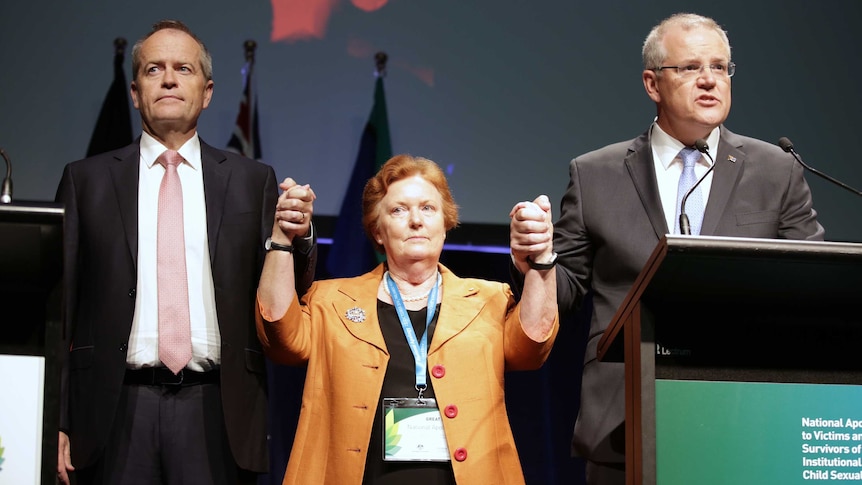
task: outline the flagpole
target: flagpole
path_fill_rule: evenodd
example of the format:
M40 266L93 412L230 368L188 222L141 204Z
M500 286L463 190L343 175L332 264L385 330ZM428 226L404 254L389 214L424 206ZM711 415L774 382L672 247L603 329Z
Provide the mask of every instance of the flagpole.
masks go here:
M386 77L386 65L388 58L387 53L380 51L375 54L375 67L376 65L375 77Z
M116 37L113 42L115 49L115 55L124 55L127 44L127 40L122 37Z
M245 63L241 71L243 78L243 92L239 112L236 119L236 125L227 145L228 149L252 159L261 160L260 145L258 127L257 101L252 84L252 74L255 62L255 55L257 44L255 40L249 39L243 42Z
M122 37L116 37L113 41L114 50L113 61L113 79L102 105L86 152L87 156L91 156L128 145L133 142L131 118L128 97L128 88L123 67L127 40Z
M115 56L124 56L127 44L127 40L122 37L116 37L113 43L115 48Z
M381 50L374 54L373 60L375 64L373 105L360 139L359 148L340 210L333 232L333 239L327 257L327 271L330 277L353 277L368 272L384 260L383 254L378 254L363 230L361 200L366 183L392 155L389 127L384 88L388 55Z
M254 40L249 39L244 42L245 56L246 61L252 63L254 62L256 46L258 46Z

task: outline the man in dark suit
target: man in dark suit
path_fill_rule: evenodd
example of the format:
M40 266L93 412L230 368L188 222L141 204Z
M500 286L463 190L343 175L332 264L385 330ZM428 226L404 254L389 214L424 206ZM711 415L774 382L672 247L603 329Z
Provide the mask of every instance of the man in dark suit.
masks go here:
M711 161L692 148L698 139L706 141L716 165L686 202L685 212L691 216L692 234L770 238L822 240L825 232L816 219L810 191L802 175L802 167L779 148L759 140L734 134L723 126L731 105L731 77L735 71L726 34L712 19L692 14L677 14L652 29L643 46L643 83L649 97L657 104L657 119L640 137L605 147L574 159L569 165L570 181L561 204L561 216L555 226L554 247L557 253L558 297L561 313L575 309L588 293L593 297L593 311L584 361L580 407L572 443L572 454L586 459L587 484L624 484L624 364L596 361L597 343L662 235L679 232L680 199L690 188L679 183L686 170L680 155L694 151L693 181L707 173ZM536 255L542 224L537 220L512 220L513 258L517 267L523 267L528 256ZM519 236L532 227L536 236Z
M272 167L211 147L199 139L196 129L198 117L213 96L212 59L202 42L180 21L162 21L133 47L131 97L141 115L143 134L133 145L66 165L56 198L65 205L65 355L63 372L58 477L65 484L73 474L79 484L219 484L256 483L256 474L268 470L265 363L254 325L256 291L265 249L293 250L264 241L273 226L278 188ZM308 238L314 192L287 179L279 186L288 194L279 209L280 226L296 235L298 263L297 286L307 288L314 274L315 245ZM168 199L177 201L178 222L167 230ZM177 334L175 348L163 340L169 332ZM179 294L170 319L165 306ZM165 196L168 184L180 193ZM180 358L167 358L176 347ZM169 277L164 271L185 268ZM180 236L163 237L178 228ZM182 289L167 294L167 287Z

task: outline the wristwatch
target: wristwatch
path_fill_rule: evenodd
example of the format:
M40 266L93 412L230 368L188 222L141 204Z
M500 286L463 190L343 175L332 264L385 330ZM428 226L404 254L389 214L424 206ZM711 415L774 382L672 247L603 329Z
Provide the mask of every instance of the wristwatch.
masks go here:
M528 256L526 260L530 268L537 270L548 270L552 268L556 265L557 257L558 256L556 252L552 252L551 256L549 261L544 263L538 263L534 261Z
M292 253L294 252L294 245L285 245L273 242L271 237L266 239L264 246L267 252L273 250L285 251Z

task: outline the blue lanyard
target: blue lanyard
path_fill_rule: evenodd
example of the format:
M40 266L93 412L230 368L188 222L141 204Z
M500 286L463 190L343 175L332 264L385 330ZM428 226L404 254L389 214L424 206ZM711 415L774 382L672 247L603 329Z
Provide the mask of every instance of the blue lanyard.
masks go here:
M397 286L387 271L386 276L386 283L404 333L411 351L414 357L416 382L416 388L419 392L419 399L422 399L422 393L427 388L426 377L428 344L427 339L428 328L433 319L436 312L439 279L435 278L435 282L428 296L426 326L421 338L418 342L416 335Z

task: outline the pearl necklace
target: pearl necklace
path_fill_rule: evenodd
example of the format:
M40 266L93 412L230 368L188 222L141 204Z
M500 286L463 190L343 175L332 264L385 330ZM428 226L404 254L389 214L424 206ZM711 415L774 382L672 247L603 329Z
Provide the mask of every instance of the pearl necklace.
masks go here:
M415 296L408 297L402 296L402 301L407 302L411 302L420 301L427 298L432 290L430 289L423 294ZM386 294L391 297L391 295L388 286L385 282L385 276L390 273L387 271L384 276L383 288ZM437 275L437 284L438 286L442 284L442 276L438 270Z

